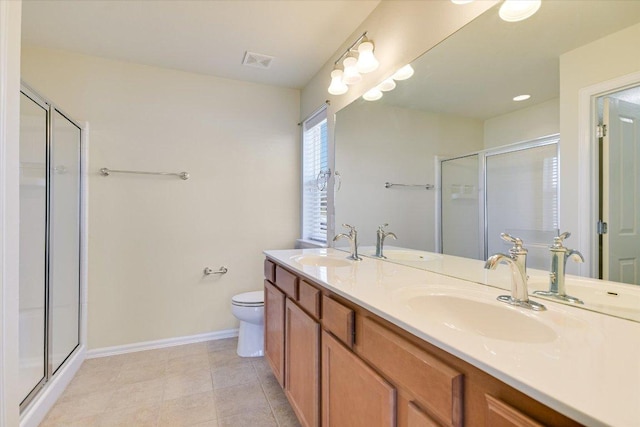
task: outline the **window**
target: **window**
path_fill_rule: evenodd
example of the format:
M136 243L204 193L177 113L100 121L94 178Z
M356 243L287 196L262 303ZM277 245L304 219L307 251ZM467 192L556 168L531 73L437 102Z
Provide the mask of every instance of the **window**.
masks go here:
M328 163L327 118L326 107L323 107L303 122L302 155L302 239L323 244L327 242L327 190L330 171Z

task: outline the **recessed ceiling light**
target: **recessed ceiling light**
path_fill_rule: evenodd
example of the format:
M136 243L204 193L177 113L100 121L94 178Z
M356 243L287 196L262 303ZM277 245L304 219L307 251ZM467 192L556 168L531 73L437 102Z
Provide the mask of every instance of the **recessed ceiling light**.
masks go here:
M520 102L518 101L523 101L527 100L531 98L531 95L527 94L523 94L521 95L515 96L513 99L513 101Z
M504 21L511 22L515 22L524 20L530 17L537 12L541 5L541 0L505 0L499 10L499 15Z

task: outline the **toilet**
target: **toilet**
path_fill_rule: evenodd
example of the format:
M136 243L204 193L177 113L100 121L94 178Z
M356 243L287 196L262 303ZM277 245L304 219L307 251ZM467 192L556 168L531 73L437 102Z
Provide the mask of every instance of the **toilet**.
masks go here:
M257 291L242 293L232 297L232 312L235 317L240 320L237 354L241 357L258 357L264 355L264 291Z

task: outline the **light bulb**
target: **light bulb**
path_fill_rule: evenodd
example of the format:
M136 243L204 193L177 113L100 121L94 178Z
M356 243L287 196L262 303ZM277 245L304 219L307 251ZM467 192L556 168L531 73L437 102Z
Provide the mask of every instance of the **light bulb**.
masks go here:
M392 79L398 81L405 80L409 78L414 74L414 70L410 64L407 64L398 70L392 77Z
M368 101L372 101L379 100L383 95L383 93L376 87L375 87L364 93L363 98L364 99Z
M331 73L331 82L329 87L328 92L333 95L342 95L348 91L348 87L343 81L343 71L339 69L334 69Z
M502 20L509 22L515 22L524 20L536 13L541 6L541 0L505 0L499 10L499 15Z
M395 89L396 85L395 81L391 78L385 80L376 87L380 90L384 92L389 91Z
M350 85L358 83L363 79L357 68L357 61L355 57L348 56L348 57L344 59L343 64L344 69L343 76L343 82Z
M368 73L373 71L377 69L379 65L378 61L375 57L373 53L373 49L374 47L372 43L368 41L360 43L358 50L359 54L357 62L357 68L360 73Z

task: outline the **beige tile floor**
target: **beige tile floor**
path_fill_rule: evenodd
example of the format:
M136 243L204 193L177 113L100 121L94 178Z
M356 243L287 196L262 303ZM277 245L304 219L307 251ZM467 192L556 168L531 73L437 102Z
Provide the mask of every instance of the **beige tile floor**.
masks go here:
M263 427L280 427L299 426L297 419L264 358L239 358L235 351L237 339L225 339L207 342L86 360L75 377L40 426L119 426L136 427L140 426Z

